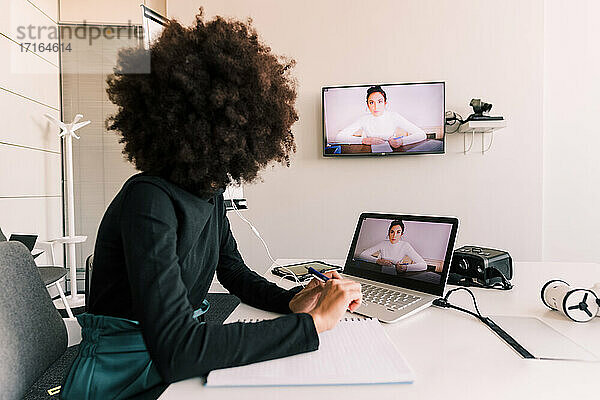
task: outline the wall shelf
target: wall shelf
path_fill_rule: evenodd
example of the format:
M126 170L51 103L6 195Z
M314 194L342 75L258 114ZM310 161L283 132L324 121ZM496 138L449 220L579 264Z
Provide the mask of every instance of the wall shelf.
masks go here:
M475 138L475 134L481 134L481 152L482 154L490 150L492 145L494 132L507 126L506 120L494 120L490 121L470 121L462 124L457 132L463 134L464 154L468 153L472 148ZM485 147L485 133L491 133L489 145ZM467 136L471 133L471 140L469 145L467 148Z

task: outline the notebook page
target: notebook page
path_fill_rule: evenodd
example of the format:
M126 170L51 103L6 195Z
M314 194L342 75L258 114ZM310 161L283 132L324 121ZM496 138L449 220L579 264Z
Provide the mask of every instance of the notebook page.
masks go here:
M406 362L386 335L379 321L370 319L348 319L341 322L332 330L319 334L320 344L318 351L242 366L212 371L207 377L207 386L260 386L356 384L391 383L411 383L414 379L414 375Z

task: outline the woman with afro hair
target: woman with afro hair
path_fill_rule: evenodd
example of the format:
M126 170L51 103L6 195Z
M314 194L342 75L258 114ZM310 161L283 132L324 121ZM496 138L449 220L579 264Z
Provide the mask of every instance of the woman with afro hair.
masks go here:
M361 302L360 285L333 273L326 284L314 280L306 287L287 291L259 276L244 264L229 226L222 193L227 184L255 181L259 172L273 161L289 165L289 156L296 149L290 128L298 118L294 106L296 97L295 82L289 75L293 62L276 56L259 39L252 25L219 17L205 22L201 11L191 28L170 20L158 40L147 50L135 48L121 51L114 73L108 78L108 96L119 109L108 121L109 128L120 133L126 157L142 172L128 179L107 209L100 224L94 249L94 272L89 295L89 312L78 317L82 330L81 348L68 376L61 395L63 399L93 399L126 398L186 378L206 375L209 371L317 350L319 342L318 333L333 328L349 306L353 311ZM286 315L258 323L209 324L200 316L208 307L205 297L215 274L222 285L249 305ZM151 70L146 74L125 73L150 56Z

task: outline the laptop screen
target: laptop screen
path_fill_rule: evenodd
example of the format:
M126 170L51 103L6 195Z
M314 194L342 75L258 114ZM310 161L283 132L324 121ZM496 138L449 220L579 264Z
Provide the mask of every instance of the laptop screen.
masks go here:
M30 252L34 249L36 241L37 241L37 235L19 234L12 234L9 239L9 241L17 241L22 243L27 247Z
M446 279L457 229L458 221L454 218L372 214L363 214L359 220L344 272L348 274L393 285L434 294L442 294Z

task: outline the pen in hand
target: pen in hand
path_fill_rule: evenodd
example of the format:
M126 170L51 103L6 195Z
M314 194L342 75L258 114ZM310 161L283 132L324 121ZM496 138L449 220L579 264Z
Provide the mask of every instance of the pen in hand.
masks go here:
M312 267L308 267L307 269L309 273L315 276L315 277L323 282L327 282L328 280L332 279L323 274ZM348 307L347 311L353 313L353 311L349 308ZM356 303L356 301L352 301L352 303Z
M308 267L308 272L313 275L319 279L324 282L327 282L330 278L318 271L312 267Z

